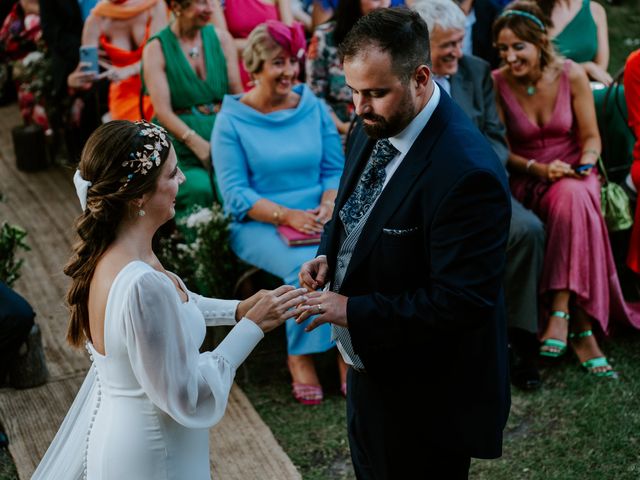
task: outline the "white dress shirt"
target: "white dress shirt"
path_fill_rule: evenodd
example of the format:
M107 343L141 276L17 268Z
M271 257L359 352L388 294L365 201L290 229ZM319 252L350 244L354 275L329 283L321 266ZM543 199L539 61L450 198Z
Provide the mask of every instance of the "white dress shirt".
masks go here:
M434 86L434 90L428 102L413 120L398 134L389 138L390 143L400 152L388 163L385 169L386 175L385 181L383 185L384 189L412 146L417 137L427 124L438 104L441 96L440 89L437 83L433 82Z

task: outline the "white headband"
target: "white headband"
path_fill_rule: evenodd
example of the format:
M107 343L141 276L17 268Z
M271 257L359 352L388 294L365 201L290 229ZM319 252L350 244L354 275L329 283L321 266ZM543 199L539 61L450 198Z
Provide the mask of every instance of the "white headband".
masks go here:
M87 192L92 183L84 179L81 175L79 170L76 170L73 179L76 190L76 193L80 202L83 212L86 208L87 204Z

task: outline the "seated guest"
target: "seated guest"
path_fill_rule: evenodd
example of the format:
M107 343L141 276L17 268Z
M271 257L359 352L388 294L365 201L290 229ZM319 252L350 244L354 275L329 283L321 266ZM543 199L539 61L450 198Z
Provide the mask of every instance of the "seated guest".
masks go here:
M628 58L626 62L624 76L625 95L628 113L628 122L636 138L636 142L633 152L633 163L631 169L631 178L636 191L640 191L640 50L635 50ZM627 259L627 266L637 274L640 274L640 205L636 205L635 217Z
M494 0L455 0L466 16L465 28L465 36L462 49L465 55L474 55L488 61L492 68L496 68L499 64L499 57L495 48L491 40L491 29L495 19L502 9L502 5ZM425 1L429 0L417 0L416 2Z
M234 93L242 91L237 65L237 59L232 37L226 31L216 28L209 23L214 12L211 2L193 2L189 0L172 0L170 5L175 17L172 23L150 39L143 53L143 74L145 86L149 92L155 111L154 123L162 125L169 133L178 158L178 163L187 180L180 188L176 201L176 219L183 218L194 205L209 206L215 201L214 189L210 173L211 161L209 140L223 96L230 92Z
M39 10L39 5L37 0L20 0L14 4L6 17L0 20L0 60L5 63L23 59L29 53L37 49L37 44L42 34L40 25Z
M166 5L160 0L101 0L91 12L84 24L82 35L82 45L100 47L105 53L109 63L106 77L110 80L109 93L109 111L111 119L140 120L142 111L145 118L151 118L153 110L149 98L144 97L140 106L141 93L140 63L144 46L150 37L162 29L167 23ZM82 71L85 65L78 65L77 70ZM78 83L69 85L77 89ZM86 81L91 82L90 76Z
M543 326L541 356L556 358L565 353L569 341L583 367L592 375L612 377L616 375L599 347L593 332L596 328L607 334L613 322L626 323L640 329L640 313L624 303L605 225L600 210L600 185L596 170L592 168L600 153L600 142L592 97L587 77L583 69L572 61L558 58L548 34L549 20L535 3L527 0L518 0L509 4L494 24L493 37L505 66L493 72L498 99L498 109L507 128L507 137L511 151L508 161L512 173L510 180L513 195L542 219L546 226L547 242L540 288L548 318Z
M505 137L505 130L498 116L492 82L490 64L475 56L463 54L462 47L465 36L465 16L452 0L428 0L415 2L414 8L426 22L430 33L432 70L435 79L466 113L491 144L505 168L509 154ZM538 286L544 251L544 228L537 216L512 197L512 212L507 249L507 261L505 277L505 289L510 343L517 360L511 363L511 381L519 388L532 389L541 385L536 363L538 319Z
M335 14L330 21L319 26L315 31L309 47L307 62L307 82L312 91L320 98L324 98L329 107L338 130L341 135L346 135L352 119L353 111L352 93L345 81L343 69L338 55L337 48L356 21L362 16L377 8L384 8L390 6L390 0L341 0L338 4Z
M20 348L27 340L30 331L34 324L35 313L27 301L15 292L4 283L0 282L0 387L6 382L9 369L17 359Z
M552 39L558 52L565 57L574 61L582 66L590 79L608 85L612 83L612 77L607 71L609 60L609 48L607 18L605 9L599 2L587 0L539 0L538 3L544 14L551 19L548 34Z
M331 19L336 8L339 0L313 0L312 5L311 15L312 21L312 30L316 28L320 25L327 22Z
M84 22L97 2L96 0L73 1L61 0L40 0L40 13L43 36L51 59L52 88L48 100L50 104L51 126L56 134L64 131L64 139L69 161L74 164L78 162L84 144L93 131L101 124L101 118L108 109L107 103L108 93L108 80L102 80L94 87L94 74L88 74L77 69L79 61L79 50Z
M212 137L212 156L226 211L232 215L231 238L232 248L241 259L283 279L290 284L298 284L298 273L302 264L315 257L317 246L287 246L279 236L275 226L285 225L303 233L311 234L322 232L324 224L331 216L344 161L339 135L325 105L304 85L293 85L299 70L299 53L306 43L298 30L277 21L268 21L250 34L243 56L244 63L256 86L246 94L225 97ZM326 351L334 347L329 323L306 334L304 328L291 319L287 324L288 365L293 379L293 395L303 404L319 403L324 396L310 354ZM344 392L346 369L341 363L341 384Z

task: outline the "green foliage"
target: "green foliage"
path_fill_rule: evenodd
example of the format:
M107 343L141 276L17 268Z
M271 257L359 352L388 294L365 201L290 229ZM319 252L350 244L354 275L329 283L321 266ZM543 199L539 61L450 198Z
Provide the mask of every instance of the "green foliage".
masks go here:
M237 258L231 249L229 234L230 219L223 211L220 205L216 204L211 208L195 207L191 214L178 222L179 229L170 236L160 240L160 257L165 267L179 274L185 283L192 289L203 295L220 298L229 298L233 296L234 281L246 267Z
M640 2L637 0L622 0L620 5L613 6L601 1L607 12L609 31L610 59L608 71L613 75L624 66L626 59L630 53L640 47Z
M9 224L4 221L0 226L0 281L11 287L19 277L19 272L23 263L23 259L16 259L16 253L20 250L26 251L30 249L24 240L27 234L25 230L18 226Z

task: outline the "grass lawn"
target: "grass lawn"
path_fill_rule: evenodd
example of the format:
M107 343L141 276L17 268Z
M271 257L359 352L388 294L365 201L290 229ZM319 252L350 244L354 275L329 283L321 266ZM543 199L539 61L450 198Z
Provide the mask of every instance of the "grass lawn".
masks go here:
M503 458L493 461L474 461L471 470L471 479L494 480L619 480L640 478L640 374L640 333L630 332L603 343L603 347L621 377L619 381L591 378L581 371L574 357L569 356L558 365L543 369L544 388L536 392L526 393L512 390L512 407L506 431ZM282 331L273 333L249 360L246 368L239 373L238 380L255 407L300 471L305 480L351 480L355 478L350 465L345 426L345 401L339 396L333 355L324 354L318 358L322 379L328 395L322 405L310 407L300 406L291 398L285 355L281 346L285 336Z
M587 377L579 368L576 359L571 357L559 365L543 370L544 387L536 393L524 393L514 390L510 418L507 426L503 458L493 461L473 461L470 475L472 479L495 480L541 479L548 480L619 480L640 478L640 334L633 333L604 342L603 347L613 365L622 375L618 382ZM291 397L284 353L274 347L270 353L260 353L251 359L247 368L252 374L240 383L257 410L270 427L306 480L346 480L355 478L350 466L345 426L345 402L338 394L332 358L323 355L321 362L330 394L322 405L315 407L299 406ZM630 52L640 47L640 1L635 5L636 0L623 0L621 7L605 5L608 15L611 56L609 71L613 74L621 68Z
M543 370L545 385L540 391L529 394L513 391L513 404L507 429L503 458L493 461L477 461L472 464L471 478L493 480L572 480L620 480L640 478L640 334L634 333L608 341L603 346L614 366L622 374L619 382L589 378L578 369L576 360L571 357L556 367ZM339 394L334 354L319 356L320 373L327 396L320 406L306 407L297 404L291 397L284 348L284 333L281 329L267 337L238 374L238 381L306 480L349 480L354 478L350 463L345 426L345 401ZM607 6L611 51L610 73L614 73L620 68L631 51L640 47L640 0L623 0L623 6ZM6 449L0 447L0 480L17 480L15 469Z

